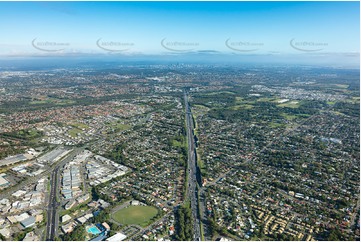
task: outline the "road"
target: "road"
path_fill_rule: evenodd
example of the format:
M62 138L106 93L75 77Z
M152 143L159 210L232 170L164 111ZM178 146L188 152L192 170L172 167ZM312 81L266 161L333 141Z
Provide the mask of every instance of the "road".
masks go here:
M59 224L59 219L58 208L61 204L57 201L58 189L59 191L60 178L59 174L65 164L71 160L83 150L82 148L77 148L70 153L63 159L58 163L54 169L51 174L50 180L50 184L51 188L50 187L49 202L47 208L47 215L46 236L46 240L50 241L54 241L54 239L57 235Z
M59 166L57 166L51 174L50 183L51 181L51 188L49 198L49 202L47 210L47 223L46 232L47 230L46 236L46 240L48 240L53 241L55 237L57 231L56 230L58 226L57 209L59 205L59 203L56 198L58 189L58 178Z
M40 179L50 174L50 182L51 188L48 199L49 201L47 208L46 206L47 212L47 219L46 234L45 236L46 240L53 240L57 234L58 224L58 213L57 208L61 205L57 202L56 197L60 181L60 177L58 176L60 168L64 166L65 163L70 161L75 155L79 154L82 149L78 148L79 149L74 150L67 155L62 159L51 165L50 165L48 169L42 173L36 176L29 178L22 182L12 187L1 193L1 197L4 198L9 196L16 191L21 189L22 187L27 186L36 182Z
M60 162L61 161L57 161L56 163L50 165L45 171L40 174L33 177L28 178L24 181L17 184L9 188L2 192L0 192L2 198L4 198L8 197L13 193L17 191L22 189L22 188L27 186L38 181L42 178L46 176L51 173Z
M192 215L194 219L193 223L194 229L194 240L201 240L201 235L200 216L198 202L199 204L198 197L197 172L196 156L193 129L193 122L191 110L188 100L187 91L184 92L184 97L186 117L186 124L187 128L186 128L188 144L188 192L187 194L189 198L191 203Z
M159 224L160 222L168 220L170 215L174 213L171 211L169 211L168 213L161 218L157 220L151 224L144 228L138 225L131 225L126 227L136 227L139 231L135 233L128 238L126 239L129 241L133 240L135 238L145 232L151 229L155 224Z
M351 216L350 223L350 224L352 228L355 224L356 226L356 217L359 213L360 207L360 186L359 188L358 197L356 206L354 210L354 211Z

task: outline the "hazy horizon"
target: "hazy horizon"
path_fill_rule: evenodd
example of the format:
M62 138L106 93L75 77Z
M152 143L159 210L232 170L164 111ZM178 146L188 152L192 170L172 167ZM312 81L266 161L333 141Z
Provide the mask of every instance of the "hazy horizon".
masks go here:
M2 18L0 25L2 39L0 43L0 58L19 57L52 57L56 56L79 57L92 57L145 58L171 58L180 59L195 58L207 62L219 59L231 62L248 61L282 62L351 66L359 66L359 2L0 2L0 14Z

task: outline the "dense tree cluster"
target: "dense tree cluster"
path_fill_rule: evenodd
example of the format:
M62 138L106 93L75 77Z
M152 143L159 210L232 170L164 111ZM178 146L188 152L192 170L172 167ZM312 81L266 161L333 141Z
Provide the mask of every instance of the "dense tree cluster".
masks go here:
M176 223L177 221L176 228L176 234L175 239L179 241L190 241L194 240L193 235L193 222L192 213L189 203L178 208L176 212Z

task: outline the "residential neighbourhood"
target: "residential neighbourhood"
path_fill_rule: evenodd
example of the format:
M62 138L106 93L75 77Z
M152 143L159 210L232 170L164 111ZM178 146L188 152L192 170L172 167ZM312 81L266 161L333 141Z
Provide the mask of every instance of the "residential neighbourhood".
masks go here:
M94 240L113 241L134 240L138 241L201 240L229 241L234 240L354 240L359 238L359 78L351 69L346 73L333 69L313 69L307 72L296 68L288 70L289 78L285 78L281 70L189 65L159 66L143 67L130 67L121 71L114 69L95 74L91 71L76 72L71 70L49 76L37 71L10 72L2 73L0 81L5 87L6 100L2 95L0 108L9 107L8 114L1 116L0 127L1 158L0 163L0 240ZM24 80L30 79L39 84L31 90L20 92ZM59 78L71 80L71 85L59 82ZM11 105L12 101L21 103L26 109Z

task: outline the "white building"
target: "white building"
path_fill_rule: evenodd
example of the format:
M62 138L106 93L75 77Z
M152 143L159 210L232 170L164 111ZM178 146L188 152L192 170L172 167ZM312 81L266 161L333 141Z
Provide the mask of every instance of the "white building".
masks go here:
M2 228L4 229L0 229L0 235L1 233L4 237L9 238L11 234L11 231L7 228Z
M61 220L63 224L64 223L68 221L71 220L71 216L66 214L67 215L62 216Z
M126 235L121 233L118 233L106 239L106 241L110 241L114 242L118 241L122 241L128 237Z

